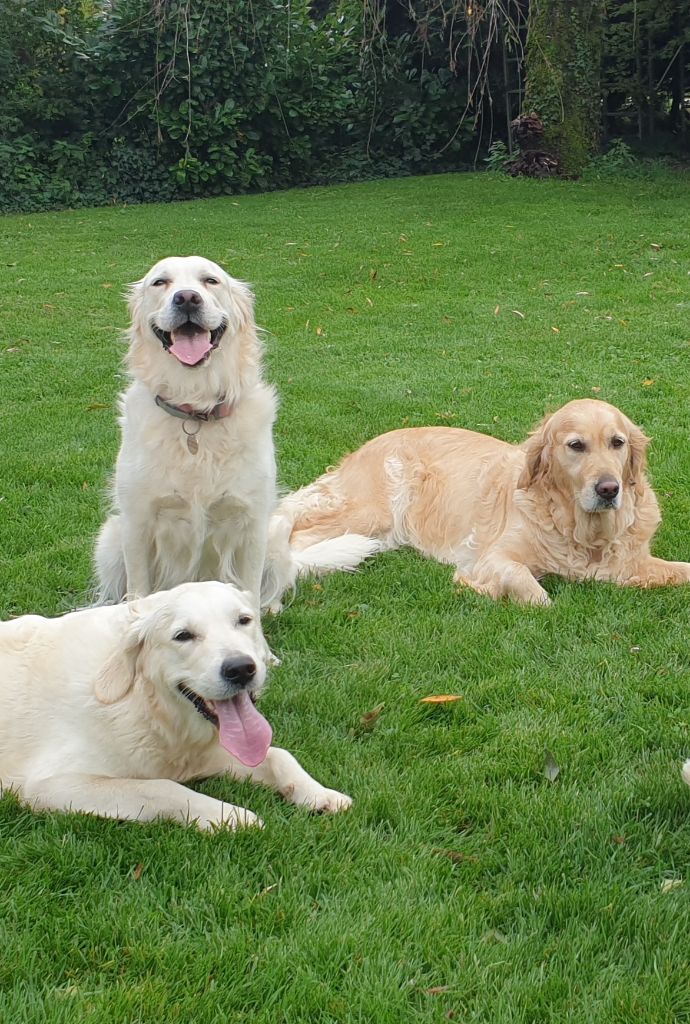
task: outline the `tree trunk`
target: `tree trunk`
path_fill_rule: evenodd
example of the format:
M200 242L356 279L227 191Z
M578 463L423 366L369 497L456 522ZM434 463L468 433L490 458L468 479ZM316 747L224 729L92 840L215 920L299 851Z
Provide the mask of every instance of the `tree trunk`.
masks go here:
M603 0L530 0L526 62L527 70L524 112L535 111L544 123L544 148L558 161L560 172L567 176L577 176L597 150L600 132L601 100L600 78L602 46Z

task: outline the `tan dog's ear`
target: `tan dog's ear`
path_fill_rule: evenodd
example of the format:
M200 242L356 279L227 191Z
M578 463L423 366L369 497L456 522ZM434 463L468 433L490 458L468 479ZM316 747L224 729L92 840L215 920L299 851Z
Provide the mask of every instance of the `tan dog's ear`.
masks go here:
M650 440L640 428L631 423L629 430L629 447L630 451L627 468L629 475L629 481L637 496L643 496L646 484L647 450Z
M526 463L517 483L517 489L527 489L548 473L551 461L552 449L551 439L547 429L552 417L547 416L531 434L527 441L521 446L526 455Z
M134 684L138 656L140 652L142 641L140 631L135 621L129 626L125 635L122 640L122 646L115 651L106 661L95 682L95 695L99 702L106 704L112 704L122 699L131 689Z

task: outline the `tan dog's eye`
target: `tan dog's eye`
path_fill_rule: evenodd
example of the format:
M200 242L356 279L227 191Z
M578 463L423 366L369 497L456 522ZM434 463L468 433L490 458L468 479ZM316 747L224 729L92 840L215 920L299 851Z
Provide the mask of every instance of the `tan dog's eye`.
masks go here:
M173 636L173 640L179 642L187 642L195 639L194 635L191 631L183 629L179 631Z
M253 620L252 616L246 614L242 615L238 618L238 625L245 626L251 624Z
M611 446L616 449L620 449L626 443L624 438L616 436L611 441Z
M208 285L216 285L220 284L220 281L216 278L212 277L208 277L204 279L204 283Z
M151 284L152 287L159 287L164 286L168 283L167 279L159 278L154 281Z
M584 442L578 439L567 442L567 446L572 450L576 452L583 452L586 450L586 446Z

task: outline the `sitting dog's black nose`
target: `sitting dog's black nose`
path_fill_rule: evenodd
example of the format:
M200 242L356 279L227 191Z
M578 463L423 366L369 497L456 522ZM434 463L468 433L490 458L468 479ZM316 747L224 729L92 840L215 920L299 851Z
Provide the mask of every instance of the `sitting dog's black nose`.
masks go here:
M191 310L195 307L201 304L202 300L201 295L197 292L193 290L179 290L174 293L172 300L174 305L183 309Z
M256 673L256 664L252 659L245 656L238 656L226 658L221 665L220 674L224 681L244 688L250 684Z
M619 494L620 486L618 482L612 479L605 478L598 481L595 485L594 489L597 495L602 499L611 501Z

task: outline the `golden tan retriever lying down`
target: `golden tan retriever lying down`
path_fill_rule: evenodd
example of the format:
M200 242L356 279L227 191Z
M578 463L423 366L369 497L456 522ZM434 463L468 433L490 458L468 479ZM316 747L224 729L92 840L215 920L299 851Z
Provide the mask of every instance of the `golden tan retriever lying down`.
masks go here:
M524 444L517 446L468 430L438 427L398 429L373 439L310 485L287 496L272 519L268 569L264 579L264 604L277 608L281 593L302 572L335 569L349 547L367 554L407 546L456 568L455 581L493 598L507 596L524 603L549 604L549 597L537 580L549 573L573 579L596 579L643 587L690 583L690 563L668 562L650 555L650 542L660 521L659 507L645 476L647 437L622 412L605 402L586 399L571 402L545 418Z
M0 624L0 784L37 809L80 811L111 818L146 821L161 817L205 828L261 824L252 812L192 790L180 783L219 774L260 783L280 792L288 801L320 811L337 811L349 807L351 798L319 785L287 751L270 746L272 729L253 704L264 684L266 647L251 595L219 582L190 583L126 604L81 610L52 620L30 615Z

